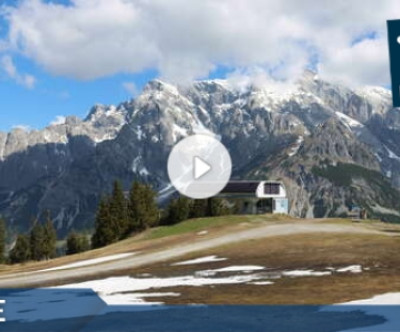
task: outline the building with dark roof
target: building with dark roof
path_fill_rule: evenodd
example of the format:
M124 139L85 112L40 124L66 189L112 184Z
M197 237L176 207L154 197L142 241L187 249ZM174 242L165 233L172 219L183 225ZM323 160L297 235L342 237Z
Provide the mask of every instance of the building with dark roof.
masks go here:
M218 197L225 198L232 201L236 200L242 203L240 209L242 213L260 214L261 213L277 213L288 214L289 210L288 198L284 184L282 182L274 181L230 181L219 194Z

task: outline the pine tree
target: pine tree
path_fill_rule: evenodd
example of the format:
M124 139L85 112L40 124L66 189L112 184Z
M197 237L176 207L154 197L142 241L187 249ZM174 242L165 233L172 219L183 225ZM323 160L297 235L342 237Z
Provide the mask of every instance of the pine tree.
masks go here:
M10 255L10 262L14 264L15 263L20 263L25 262L31 259L30 244L29 237L26 235L18 235L14 248L11 250Z
M44 236L43 253L45 258L48 259L53 258L57 255L56 254L57 234L50 216L50 212L48 210L47 213L46 223L43 227Z
M90 248L89 242L87 236L78 234L76 232L72 231L68 236L67 240L67 244L66 255L70 255L80 253L89 250Z
M30 247L31 259L39 261L45 258L45 236L44 227L36 220L32 229L30 233L29 241L30 243Z
M201 218L206 216L207 214L207 206L208 208L207 200L197 199L195 200L194 200L192 206L191 204L191 209L189 217L192 218Z
M123 190L122 185L119 181L115 181L113 187L113 191L111 196L109 205L110 217L110 221L113 228L115 232L116 238L117 240L122 238L127 232L128 228L127 202L125 198Z
M164 221L165 224L170 225L176 224L189 218L190 211L192 202L191 201L191 200L185 197L179 197L179 198L172 200L169 205L167 209L167 215L165 220Z
M118 240L118 235L114 227L111 222L110 212L110 208L109 199L104 198L100 201L96 217L95 228L95 232L92 237L92 248L99 248L105 246L114 242Z
M6 232L6 227L5 222L3 218L0 218L0 264L6 263L5 262L5 250Z
M159 217L159 211L156 202L156 194L151 187L145 184L141 184L138 182L134 182L129 195L128 210L129 224L128 229L128 233L141 231L149 227L155 226L158 221Z
M209 212L210 216L220 216L227 215L231 213L230 209L226 206L225 202L220 198L215 198L215 197L209 199Z

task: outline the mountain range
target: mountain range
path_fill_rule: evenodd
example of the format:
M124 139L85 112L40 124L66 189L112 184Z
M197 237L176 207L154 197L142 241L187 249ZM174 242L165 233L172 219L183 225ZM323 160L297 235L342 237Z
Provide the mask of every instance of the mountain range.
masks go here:
M381 87L352 88L322 80L315 73L306 72L295 84L282 87L259 84L243 88L224 80L197 81L188 86L177 86L158 80L150 81L136 98L116 106L95 105L84 120L70 115L63 121L40 130L14 129L7 133L0 132L0 214L6 218L12 232L27 231L34 217L40 217L46 210L50 211L59 234L63 235L71 229L81 230L93 227L95 210L100 197L110 191L113 180L120 179L127 191L133 180L149 182L159 194L160 203L166 200L173 192L166 170L167 158L173 146L184 137L197 133L213 134L223 142L231 154L233 165L233 179L270 179L283 181L288 189L291 215L302 217L344 216L355 205L365 208L371 216L390 221L400 221L400 110L392 107L391 92Z

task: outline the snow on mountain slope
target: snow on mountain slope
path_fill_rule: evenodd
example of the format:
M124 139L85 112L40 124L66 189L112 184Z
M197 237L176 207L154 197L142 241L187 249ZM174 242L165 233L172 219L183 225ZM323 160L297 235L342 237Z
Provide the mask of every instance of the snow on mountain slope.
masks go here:
M149 82L137 98L117 106L95 105L84 120L74 117L40 130L15 129L9 133L0 133L0 212L16 227L26 228L31 217L39 215L48 208L56 220L59 232L72 228L92 227L95 207L101 194L109 190L114 179L121 179L128 190L131 181L138 179L151 183L157 191L162 191L162 200L167 199L170 189L165 165L171 148L182 138L197 133L215 135L226 145L232 156L234 178L273 177L286 181L291 197L291 214L303 216L323 216L345 212L354 203L369 205L370 200L379 200L371 192L384 198L379 204L388 210L398 208L393 198L400 186L400 155L400 111L391 107L390 94L386 89L369 87L355 90L320 80L315 74L307 71L295 85L277 87L272 85L236 87L229 81L219 80L198 81L189 86L177 86L158 80ZM389 197L379 189L372 189L360 179L353 179L353 189L341 187L331 179L316 176L312 170L341 164L356 164L368 170L379 172L388 182ZM359 194L353 195L361 202L354 202L349 198L333 202L329 197L351 197L350 190L360 190ZM322 204L324 209L317 208Z

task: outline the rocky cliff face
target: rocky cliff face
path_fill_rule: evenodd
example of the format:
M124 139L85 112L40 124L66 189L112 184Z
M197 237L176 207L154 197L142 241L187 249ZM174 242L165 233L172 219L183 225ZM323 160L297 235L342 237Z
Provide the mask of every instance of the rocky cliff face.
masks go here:
M13 130L9 133L0 133L0 211L11 223L15 232L27 229L32 218L38 216L47 209L51 211L60 235L72 228L79 229L91 227L96 204L101 194L109 191L113 179L121 179L126 187L135 179L151 183L163 199L171 192L166 171L166 160L173 145L184 137L196 133L206 133L218 136L231 152L234 168L234 177L239 179L270 178L283 180L289 189L292 214L302 216L328 216L344 214L352 205L363 205L372 213L392 219L400 218L400 144L400 110L391 108L391 95L386 89L372 87L356 90L322 81L312 73L306 73L296 85L280 91L267 86L237 89L225 81L201 81L185 87L174 86L157 80L148 83L139 97L117 107L96 105L84 120L67 116L65 123L50 126L40 131Z

